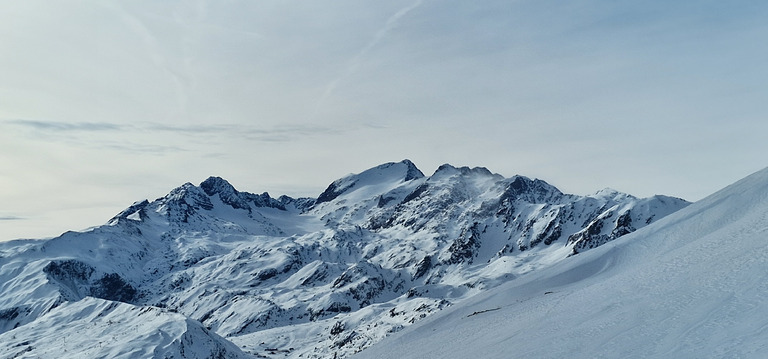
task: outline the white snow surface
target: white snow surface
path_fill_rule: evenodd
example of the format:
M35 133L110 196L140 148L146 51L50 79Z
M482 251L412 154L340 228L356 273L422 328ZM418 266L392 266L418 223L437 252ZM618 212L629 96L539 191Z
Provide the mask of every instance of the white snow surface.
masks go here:
M172 313L153 307L139 307L124 303L88 297L80 301L65 303L31 323L0 335L0 357L9 358L161 358L175 359L186 358L192 359L221 358L249 358L233 344L203 328L200 323L186 318L179 314Z
M136 202L104 225L82 232L69 232L50 240L31 240L0 243L0 332L0 357L47 357L64 349L60 357L148 357L193 358L214 357L345 358L458 303L474 303L477 296L517 278L512 302L534 303L547 290L546 300L566 295L569 283L578 279L591 284L589 275L612 263L631 263L634 256L660 257L675 249L663 239L654 245L668 250L601 255L603 246L621 237L646 238L629 235L688 205L684 200L662 196L641 199L608 189L589 196L566 195L544 181L520 176L505 178L484 168L441 166L432 176L425 176L409 161L384 164L334 182L317 198L298 199L240 192L223 179L213 176L197 186L187 183L156 200ZM546 269L560 264L581 263L586 258L597 258L563 275ZM526 330L546 321L530 313ZM485 297L492 304L509 296ZM478 311L490 309L481 302ZM441 316L443 323L454 318Z
M727 358L768 358L768 169L765 169L655 223L598 248L567 259L545 269L527 274L489 291L463 301L382 341L352 358Z

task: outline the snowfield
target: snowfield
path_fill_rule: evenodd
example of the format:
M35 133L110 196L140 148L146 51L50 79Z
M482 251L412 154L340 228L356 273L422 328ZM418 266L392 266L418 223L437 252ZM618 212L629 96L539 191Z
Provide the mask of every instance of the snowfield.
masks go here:
M430 176L425 176L411 161L388 163L334 181L316 198L292 198L240 192L222 178L210 177L198 185L186 183L154 201L137 201L103 225L83 232L68 232L50 240L31 240L0 243L0 344L0 357L221 358L345 358L386 339L369 357L467 356L470 352L502 357L519 352L524 358L586 351L584 335L599 335L602 347L623 339L620 330L635 331L633 321L654 322L663 316L671 329L696 334L669 313L682 313L693 299L699 304L718 299L698 311L716 307L731 297L711 295L709 280L692 273L683 282L698 289L682 302L658 298L689 265L673 255L685 248L679 238L695 234L702 239L728 228L746 206L706 216L700 205L664 195L641 199L608 188L586 196L566 194L542 180L518 176L507 178L484 169L442 165ZM659 306L641 316L632 311L641 304L614 299L637 291ZM711 252L697 254L713 262L733 251L722 237L713 237ZM626 340L667 340L653 332L641 332ZM739 265L760 267L758 261L721 267L724 277ZM667 228L682 228L680 234L657 235ZM586 290L599 287L612 291L595 296ZM626 271L628 277L614 284L611 279ZM551 343L546 347L530 347L535 340ZM738 302L734 312L753 302ZM487 328L497 328L489 335L478 335ZM561 326L571 318L578 326ZM387 350L386 342L398 343ZM757 198L751 194L738 201ZM564 346L550 345L556 339Z
M653 224L605 245L517 279L457 304L391 337L353 357L358 358L705 358L768 358L768 169L765 169Z

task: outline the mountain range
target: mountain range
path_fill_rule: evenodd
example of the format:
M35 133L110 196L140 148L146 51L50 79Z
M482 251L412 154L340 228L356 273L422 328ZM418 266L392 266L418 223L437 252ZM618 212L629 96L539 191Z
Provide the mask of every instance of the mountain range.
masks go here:
M441 166L427 177L409 160L384 164L336 180L314 199L242 192L220 177L210 177L198 185L186 183L158 199L135 202L104 225L81 232L68 232L49 240L22 240L0 243L0 343L0 357L221 358L345 358L390 337L432 324L466 308L478 308L475 317L488 316L486 311L503 311L477 304L480 298L508 298L503 290L516 292L510 298L541 294L548 282L547 298L564 298L562 291L603 273L602 265L620 260L609 250L617 240L643 250L621 252L622 260L634 263L661 257L658 248L670 247L663 238L655 238L652 250L637 232L657 233L662 225L673 226L668 218L700 208L681 199L661 195L640 199L608 188L586 196L566 194L544 181L521 176L506 178L481 167ZM615 301L610 295L591 297L597 309ZM540 335L558 335L555 328ZM431 348L414 340L413 345Z

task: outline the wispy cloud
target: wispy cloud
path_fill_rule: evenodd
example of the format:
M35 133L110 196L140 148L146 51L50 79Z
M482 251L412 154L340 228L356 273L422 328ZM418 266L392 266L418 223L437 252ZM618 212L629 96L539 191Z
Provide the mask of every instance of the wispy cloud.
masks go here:
M194 135L199 134L226 133L230 133L237 130L237 126L230 124L208 125L175 125L152 123L145 124L137 125L137 129L149 131L170 132L170 133Z
M262 126L234 124L204 125L193 125L189 126L160 124L147 124L136 127L139 129L152 132L156 131L174 134L187 135L194 136L199 135L212 136L219 135L226 136L230 138L242 138L250 140L269 142L284 142L313 136L340 133L346 130L327 126L293 124L274 126Z
M344 132L344 129L323 126L307 125L294 125L290 126L286 126L264 129L253 128L245 131L246 136L252 139L266 141L273 141L286 142L294 139L312 137L322 135L336 134Z
M138 123L128 125L104 122L73 122L49 121L22 119L9 119L7 120L0 120L0 124L4 124L29 129L51 132L84 132L119 131L124 133L131 132L160 132L179 135L204 135L209 136L218 134L237 137L245 137L249 139L262 139L267 140L279 138L284 139L326 134L339 133L344 130L328 126L324 126L305 124L290 124L274 126L264 126L237 124L191 125L184 125L153 123Z
M124 126L112 123L94 122L74 122L72 123L66 122L35 120L23 119L13 119L9 120L2 120L2 123L15 126L29 128L37 130L58 131L79 131L83 132L104 131L115 131L123 129Z
M22 220L26 220L26 218L14 216L0 216L0 221L13 221Z
M142 144L127 142L122 143L118 143L96 144L95 147L114 150L122 152L137 153L141 153L164 154L176 152L185 152L189 150L178 146L168 146L160 145Z
M19 119L0 120L0 125L13 126L27 131L25 135L35 139L65 143L71 146L108 150L138 154L152 154L163 155L171 153L190 152L189 143L230 143L236 140L267 143L280 143L305 140L309 138L338 134L355 130L351 127L325 126L310 124L298 124L270 125L232 124L187 125L146 122L137 122L129 124L123 124L103 122L69 122Z

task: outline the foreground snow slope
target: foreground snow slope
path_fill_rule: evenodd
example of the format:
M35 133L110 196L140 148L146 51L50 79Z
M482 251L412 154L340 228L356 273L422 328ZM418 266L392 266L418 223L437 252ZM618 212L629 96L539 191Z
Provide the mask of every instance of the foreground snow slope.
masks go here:
M491 291L469 299L409 328L361 353L353 358L716 358L768 358L768 169L765 169L651 225L601 247L581 254L547 269L521 277Z

